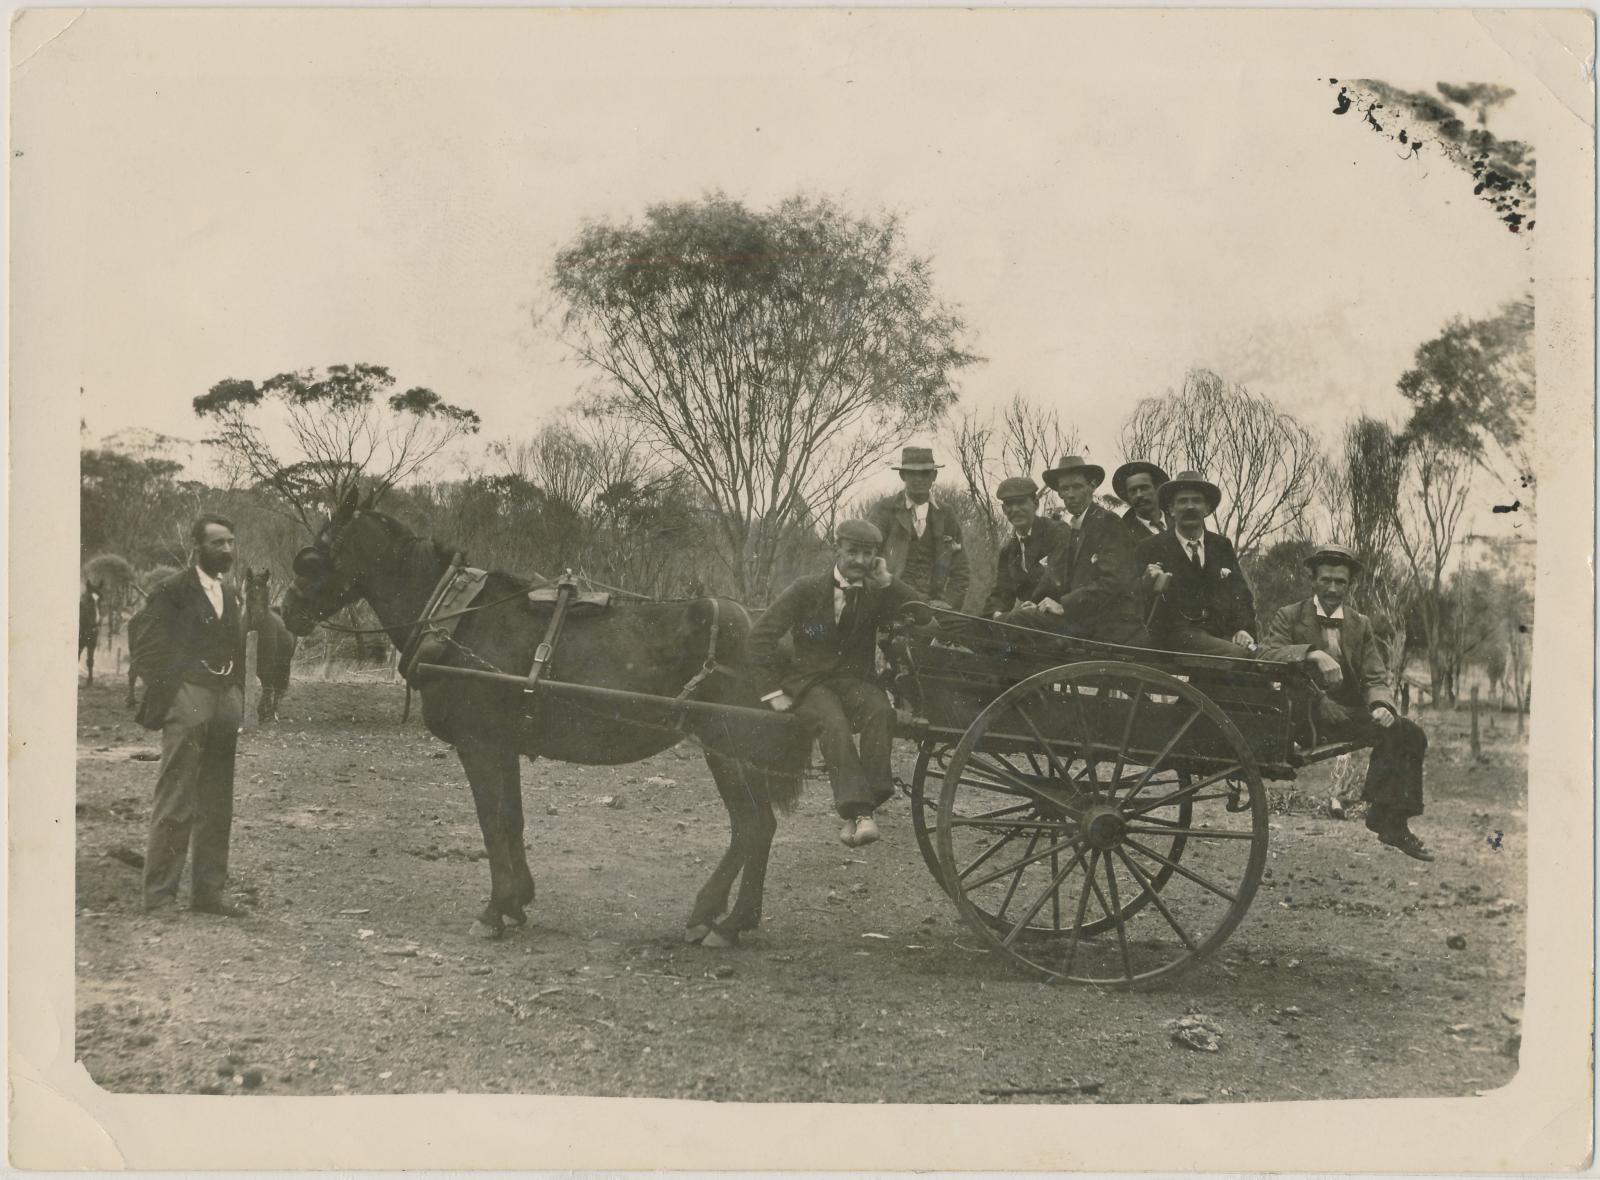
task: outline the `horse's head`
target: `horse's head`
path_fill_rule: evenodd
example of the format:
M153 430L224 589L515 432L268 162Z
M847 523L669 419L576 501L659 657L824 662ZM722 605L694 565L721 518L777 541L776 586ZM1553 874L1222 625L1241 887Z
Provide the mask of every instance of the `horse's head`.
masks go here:
M363 502L353 488L310 545L298 551L293 564L294 581L283 598L282 615L287 628L297 636L306 636L317 623L365 594L364 581L387 564L396 546L392 523L385 516L371 511L372 497Z
M266 568L258 570L246 565L244 572L244 610L247 626L251 628L258 627L271 602L271 570Z

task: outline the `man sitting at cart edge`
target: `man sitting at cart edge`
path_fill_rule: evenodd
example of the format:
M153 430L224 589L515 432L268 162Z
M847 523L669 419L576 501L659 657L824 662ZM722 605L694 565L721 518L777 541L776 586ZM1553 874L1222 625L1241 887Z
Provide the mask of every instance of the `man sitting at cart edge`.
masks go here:
M931 502L931 490L941 465L935 463L932 448L906 446L899 465L894 467L904 484L903 492L883 499L873 506L866 519L884 535L883 555L890 571L933 607L944 609L962 609L971 577L960 524L950 512Z
M875 842L879 835L872 813L893 794L891 754L895 714L883 690L873 681L876 631L908 603L919 601L919 594L891 572L879 552L884 535L867 521L847 521L837 527L835 561L827 573L801 576L788 586L756 623L747 641L750 663L767 702L776 711L790 710L814 724L843 825L839 838L850 848ZM787 635L793 638L793 659L786 662L779 653L779 642ZM852 740L852 731L861 733L859 754Z
M1171 530L1139 543L1135 562L1143 572L1144 614L1156 645L1169 651L1247 658L1254 653L1256 621L1253 597L1230 540L1204 527L1220 502L1220 490L1197 471L1186 471L1158 488L1158 503L1172 524Z
M1051 556L1066 538L1066 525L1038 515L1039 488L1029 476L1014 476L1001 481L995 493L1013 533L998 550L994 584L981 612L986 616L996 618L1023 602L1034 604L1045 595Z
M1146 539L1166 531L1168 522L1158 502L1158 488L1169 480L1165 470L1154 464L1140 459L1122 464L1112 475L1112 485L1115 495L1129 505L1129 509L1120 516L1136 545Z
M1041 477L1061 498L1066 509L1062 541L1049 560L1043 597L1035 604L1023 602L1006 620L1075 637L1133 646L1148 646L1149 638L1133 612L1136 586L1132 541L1121 519L1094 502L1094 491L1104 479L1104 469L1077 456L1067 456Z
M1306 662L1314 667L1328 693L1316 701L1314 719L1320 741L1358 740L1372 745L1362 798L1368 803L1366 823L1380 841L1422 861L1435 859L1419 838L1409 830L1408 820L1423 813L1423 781L1427 736L1418 724L1398 715L1387 686L1387 671L1369 620L1346 603L1351 580L1362 570L1359 560L1344 546L1330 544L1320 547L1305 563L1316 584L1314 596L1278 609L1269 624L1258 658L1288 662Z

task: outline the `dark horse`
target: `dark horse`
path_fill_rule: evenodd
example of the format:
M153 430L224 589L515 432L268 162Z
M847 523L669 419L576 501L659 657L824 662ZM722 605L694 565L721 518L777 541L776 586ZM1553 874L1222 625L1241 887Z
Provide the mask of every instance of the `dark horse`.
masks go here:
M87 651L87 684L92 685L94 681L94 664L99 632L100 612L100 600L104 590L104 581L87 580L79 602L78 645L78 654L81 658Z
M454 746L469 779L490 865L491 895L474 924L475 934L500 936L505 918L520 925L536 891L525 853L520 755L591 765L616 765L640 761L677 743L684 734L671 725L614 707L537 693L528 698L519 687L436 676L420 682L424 722L433 734ZM548 679L674 698L706 664L714 621L718 671L697 683L693 700L759 708L758 693L737 671L750 625L746 611L732 600L628 603L570 614L545 674ZM687 921L687 940L714 947L730 945L759 922L769 852L776 826L774 805L786 810L797 799L811 738L809 732L762 716L685 716L682 728L698 738L731 822L731 844L697 895ZM295 582L284 598L283 618L301 636L339 607L364 597L398 648L405 651L418 619L452 560L452 552L360 502L352 492L295 562ZM497 571L487 577L476 612L461 617L443 664L524 675L530 669L554 608L527 602L527 581ZM737 900L727 909L734 879L740 879Z
M277 705L288 688L293 657L298 641L286 626L278 610L270 605L270 569L257 570L247 566L244 572L244 608L246 631L257 633L256 671L261 690L256 709L257 724L277 720Z

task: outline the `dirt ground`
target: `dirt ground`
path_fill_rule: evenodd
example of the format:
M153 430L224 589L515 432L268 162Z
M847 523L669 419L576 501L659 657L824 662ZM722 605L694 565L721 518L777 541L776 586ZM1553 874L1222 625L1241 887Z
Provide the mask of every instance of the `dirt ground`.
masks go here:
M1043 984L980 949L918 857L903 797L886 807L881 843L859 851L840 846L825 782L810 782L798 811L779 823L761 932L736 951L708 951L680 941L690 900L727 841L724 815L703 763L688 745L636 766L598 770L543 762L524 770L529 852L539 891L528 926L492 943L467 934L489 881L469 792L453 753L400 715L401 691L389 686L310 682L293 686L278 725L241 736L233 851L234 891L255 906L250 918L146 917L138 911L138 876L156 763L134 759L158 743L132 722L114 685L80 690L78 807L76 1052L98 1084L112 1091L265 1094L505 1092L773 1101L910 1102L1208 1102L1468 1094L1505 1085L1515 1073L1525 956L1525 752L1508 717L1486 732L1484 765L1467 758L1464 714L1423 715L1431 740L1428 813L1416 826L1439 855L1426 865L1378 844L1358 820L1335 821L1317 806L1325 769L1276 794L1268 874L1245 923L1213 959L1161 992L1125 994ZM1211 1017L1222 1028L1216 1052L1174 1043L1167 1022L1191 1012Z

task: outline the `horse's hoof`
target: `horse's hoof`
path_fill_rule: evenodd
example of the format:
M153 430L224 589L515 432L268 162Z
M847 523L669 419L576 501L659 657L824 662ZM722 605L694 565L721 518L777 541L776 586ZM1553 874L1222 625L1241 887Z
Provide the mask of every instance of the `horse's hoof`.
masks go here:
M702 947L713 949L731 949L738 945L736 934L730 937L724 935L717 930L711 929L700 943Z
M503 936L504 930L503 926L489 924L480 919L475 919L470 930L471 937L489 940L498 940Z
M514 924L519 927L525 926L527 921L526 914L521 906L513 906L502 911L503 916Z
M711 932L709 927L705 925L698 925L685 928L685 942L689 944L700 944Z

